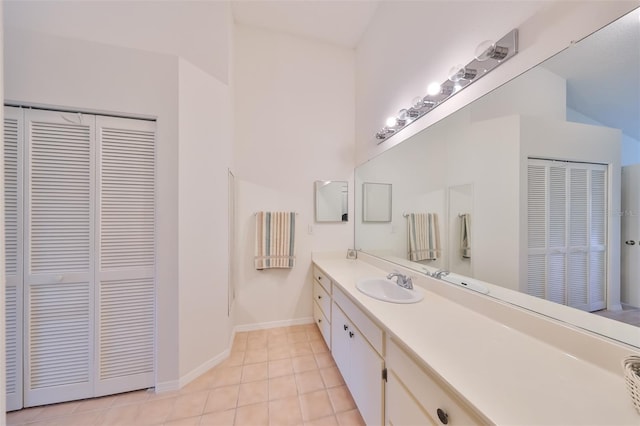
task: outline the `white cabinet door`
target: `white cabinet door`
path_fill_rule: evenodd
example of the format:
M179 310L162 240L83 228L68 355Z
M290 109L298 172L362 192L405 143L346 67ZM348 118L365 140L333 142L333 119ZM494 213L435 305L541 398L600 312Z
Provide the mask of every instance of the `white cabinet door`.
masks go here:
M334 303L332 311L332 353L338 367L345 381L364 420L366 425L382 425L383 419L383 405L384 386L382 376L383 360L368 342L363 335L353 324L338 305Z
M349 364L350 340L348 336L349 329L352 327L350 322L335 302L332 309L331 331L332 343L331 347L333 357L343 377L348 385L349 377Z
M359 331L355 330L349 334L350 342L350 363L349 368L350 379L349 388L359 410L364 420L366 425L381 425L383 421L382 411L384 386L382 376L382 372L384 364L382 359L369 344Z

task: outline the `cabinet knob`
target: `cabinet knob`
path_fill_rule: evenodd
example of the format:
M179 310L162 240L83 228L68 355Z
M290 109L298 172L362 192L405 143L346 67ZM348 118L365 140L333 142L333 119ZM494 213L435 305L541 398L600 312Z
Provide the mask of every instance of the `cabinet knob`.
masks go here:
M352 338L354 337L354 333L350 331L349 333L349 337Z
M321 323L322 320L320 319L318 319L318 323Z
M321 280L322 278L322 276L318 276L318 280Z
M447 423L448 425L448 414L443 410L439 408L437 410L437 415L441 423L446 425Z
M348 330L348 326L346 325L347 324L343 325L343 327L345 331Z
M318 295L318 299L322 299L322 295Z

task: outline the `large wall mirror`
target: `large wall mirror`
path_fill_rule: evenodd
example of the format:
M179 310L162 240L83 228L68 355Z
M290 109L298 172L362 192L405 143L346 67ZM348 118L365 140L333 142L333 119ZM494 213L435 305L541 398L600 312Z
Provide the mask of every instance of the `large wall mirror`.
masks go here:
M384 181L394 185L392 220L388 223L370 223L360 220L361 194L356 194L355 248L413 269L418 273L440 269L451 271L451 277L466 277L489 285L489 297L496 297L640 347L640 110L640 8L623 17L400 144L356 168L356 188L369 181ZM427 226L430 256L410 261L412 251L426 248L413 246L409 221L421 214L433 219L437 226Z

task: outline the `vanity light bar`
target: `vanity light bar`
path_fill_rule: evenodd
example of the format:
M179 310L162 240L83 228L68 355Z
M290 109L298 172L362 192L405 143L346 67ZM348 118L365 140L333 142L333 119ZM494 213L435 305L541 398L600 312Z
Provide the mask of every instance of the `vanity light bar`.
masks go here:
M387 125L374 135L378 144L414 122L434 109L447 99L453 96L517 54L518 50L518 29L513 29L495 43L487 41L480 44L476 52L476 57L465 66L456 66L451 69L449 79L444 82L433 92L423 97L416 97L409 108L400 110L396 117L389 118Z

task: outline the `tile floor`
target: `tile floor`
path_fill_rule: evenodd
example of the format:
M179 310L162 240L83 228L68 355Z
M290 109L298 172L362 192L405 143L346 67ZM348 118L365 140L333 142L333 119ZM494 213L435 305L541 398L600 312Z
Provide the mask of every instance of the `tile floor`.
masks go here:
M632 306L623 304L621 311L613 311L603 310L594 312L595 314L606 317L611 319L629 324L635 326L640 326L640 309Z
M182 426L201 425L241 425L246 426L273 425L365 425L323 339L315 324L310 324L265 330L237 333L228 359L178 391L156 394L152 391L139 391L105 397L32 408L7 413L7 425L60 426L120 425L127 426L150 425L178 425Z

